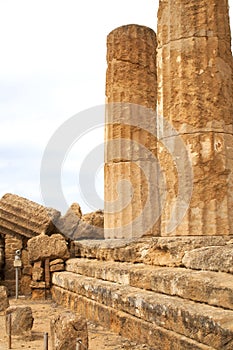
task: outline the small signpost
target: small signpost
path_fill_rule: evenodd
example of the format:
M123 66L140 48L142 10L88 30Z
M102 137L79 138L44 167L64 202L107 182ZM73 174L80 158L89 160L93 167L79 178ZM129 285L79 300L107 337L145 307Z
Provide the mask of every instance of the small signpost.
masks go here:
M21 252L18 248L18 250L16 250L15 255L14 264L16 280L16 299L18 299L19 289L19 272L20 268L22 268Z

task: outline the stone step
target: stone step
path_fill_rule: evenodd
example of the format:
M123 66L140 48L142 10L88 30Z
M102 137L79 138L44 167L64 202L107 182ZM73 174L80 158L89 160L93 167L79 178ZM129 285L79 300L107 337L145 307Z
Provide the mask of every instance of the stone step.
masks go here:
M85 315L86 318L99 324L106 328L122 336L139 343L146 344L154 350L217 350L214 348L200 343L182 335L166 329L157 325L143 320L129 314L104 305L95 301L62 288L53 285L51 292L52 291L53 300L58 304L65 306L81 315Z
M233 346L233 311L219 308L191 301L174 296L170 296L125 285L84 276L70 272L57 272L53 274L52 280L54 285L68 291L76 294L110 308L120 311L144 321L192 339L197 342L207 345L216 349L232 350Z
M148 290L170 295L182 297L182 298L202 302L211 305L233 310L233 275L225 273L206 271L195 271L190 269L166 267L158 267L141 264L124 263L107 261L99 261L91 259L84 259L70 259L66 261L66 271L71 272L90 277Z
M200 248L211 247L221 248L222 255L223 257L227 256L229 251L228 244L233 241L233 236L184 236L180 237L163 237L143 238L139 240L122 240L118 239L100 240L82 240L73 242L72 248L74 252L75 257L80 258L87 258L105 261L117 261L137 263L143 263L156 266L184 266L189 261L188 257L188 253ZM225 262L222 258L222 271L230 273L228 259L226 262L226 266L224 268ZM204 260L201 269L204 266L206 270L209 270L208 258ZM196 269L195 261L190 265L192 269ZM214 265L215 257L213 255L211 264ZM186 262L182 261L186 255ZM216 261L215 265L220 266ZM195 259L199 259L195 255Z

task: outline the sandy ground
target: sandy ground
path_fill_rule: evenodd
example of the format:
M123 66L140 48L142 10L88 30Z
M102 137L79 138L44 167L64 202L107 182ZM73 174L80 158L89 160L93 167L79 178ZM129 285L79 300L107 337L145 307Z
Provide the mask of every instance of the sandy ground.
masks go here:
M50 336L50 319L55 315L65 310L51 301L34 301L27 299L10 300L10 305L29 305L32 309L34 319L34 323L32 331L32 339L29 341L19 340L12 336L12 349L17 350L27 349L34 350L44 350L44 333L48 332ZM101 327L91 323L88 323L89 345L89 350L118 350L123 349L128 350L132 349L137 350L152 350L145 345L138 345L111 332L105 330ZM0 350L8 350L8 338L5 331L5 316L3 312L0 315ZM49 350L52 350L51 344L49 340Z

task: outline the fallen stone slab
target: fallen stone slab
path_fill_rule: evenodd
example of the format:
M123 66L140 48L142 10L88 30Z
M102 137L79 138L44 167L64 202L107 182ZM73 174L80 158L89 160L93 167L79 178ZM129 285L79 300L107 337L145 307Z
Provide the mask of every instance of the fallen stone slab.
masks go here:
M88 349L88 337L87 324L86 320L82 317L71 312L65 312L55 317L51 321L51 330L52 350L76 350L77 339L80 339L83 345L84 345L84 349Z
M27 243L29 256L30 261L33 262L41 260L50 259L55 259L60 258L65 260L69 258L70 255L68 249L65 238L62 235L58 234L54 234L50 236L44 235L40 235L36 237L31 238Z
M60 233L61 233L68 238L72 238L73 234L77 227L81 219L82 215L81 209L78 203L73 203L69 209L67 211L65 215L59 218L56 223L56 227L57 227Z
M50 233L54 231L56 222L60 216L60 212L54 209L45 207L29 200L25 198L18 196L14 194L5 194L0 200L0 227L3 234L7 233L14 234L16 233L23 236L30 238L43 233L44 234Z

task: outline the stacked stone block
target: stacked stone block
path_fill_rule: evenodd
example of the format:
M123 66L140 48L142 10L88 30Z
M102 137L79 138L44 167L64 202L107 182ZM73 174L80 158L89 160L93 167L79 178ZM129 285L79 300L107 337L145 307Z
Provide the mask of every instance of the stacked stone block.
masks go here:
M16 250L21 250L22 268L19 273L20 281L20 293L28 296L31 292L30 286L32 275L32 267L29 261L28 254L26 247L28 239L43 233L44 234L51 234L56 229L54 224L60 216L60 212L45 207L22 197L12 194L5 194L0 201L0 254L2 257L0 264L0 270L2 282L8 289L10 294L15 294L15 273L14 262Z

